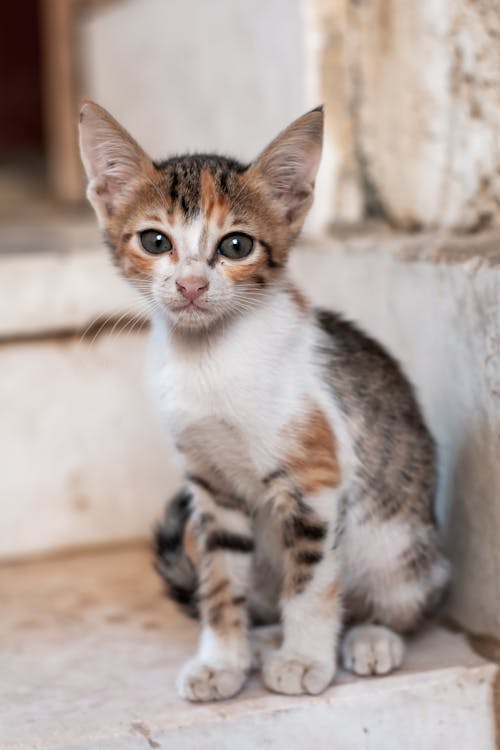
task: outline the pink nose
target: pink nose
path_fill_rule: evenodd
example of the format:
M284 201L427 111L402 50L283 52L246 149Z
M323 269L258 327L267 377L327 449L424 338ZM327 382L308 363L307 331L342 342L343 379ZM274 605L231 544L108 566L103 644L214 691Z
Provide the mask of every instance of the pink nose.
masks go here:
M198 298L208 289L209 283L207 278L191 276L176 282L177 287L182 296L191 302L195 301Z

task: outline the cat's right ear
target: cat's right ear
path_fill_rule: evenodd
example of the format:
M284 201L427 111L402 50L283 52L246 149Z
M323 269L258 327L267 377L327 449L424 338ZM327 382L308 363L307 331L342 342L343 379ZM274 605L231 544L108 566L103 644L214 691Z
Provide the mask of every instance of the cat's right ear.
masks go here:
M123 127L103 108L93 102L85 100L80 113L80 150L82 160L88 180L87 197L95 210L101 226L106 227L112 217L140 177L154 168L151 160Z

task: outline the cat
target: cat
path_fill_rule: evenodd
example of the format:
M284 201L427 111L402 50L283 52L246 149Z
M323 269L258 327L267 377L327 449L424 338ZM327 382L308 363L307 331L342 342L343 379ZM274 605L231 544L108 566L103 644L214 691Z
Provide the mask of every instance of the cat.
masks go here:
M314 182L322 151L323 109L314 109L293 122L249 165L214 154L185 155L154 163L128 133L102 108L87 100L81 110L80 139L82 158L88 179L88 195L116 264L151 304L151 373L158 403L185 466L186 485L169 506L157 536L158 567L174 599L202 620L198 652L181 670L178 681L179 695L194 702L227 699L242 690L252 662L248 636L249 621L282 621L282 644L262 664L263 681L270 690L287 694L319 694L333 681L339 655L344 667L358 675L385 674L402 665L405 633L414 630L439 603L448 582L448 563L440 550L434 512L437 477L437 452L410 385L396 361L381 346L336 313L314 308L287 275L287 259L313 200Z

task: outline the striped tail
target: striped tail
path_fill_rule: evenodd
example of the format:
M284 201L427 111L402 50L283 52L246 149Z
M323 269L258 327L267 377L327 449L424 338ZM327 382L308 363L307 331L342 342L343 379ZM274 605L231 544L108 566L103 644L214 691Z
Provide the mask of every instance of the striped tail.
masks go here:
M168 596L177 603L184 612L192 617L197 618L199 614L197 598L198 582L198 573L186 549L186 532L190 530L188 526L192 512L191 503L192 497L190 491L186 488L182 488L167 505L163 520L157 524L154 534L155 568L165 583Z

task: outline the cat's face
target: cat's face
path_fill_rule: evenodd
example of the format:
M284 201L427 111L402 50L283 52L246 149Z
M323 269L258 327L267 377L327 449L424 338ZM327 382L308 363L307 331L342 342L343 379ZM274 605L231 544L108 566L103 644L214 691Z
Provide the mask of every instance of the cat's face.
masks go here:
M198 155L173 158L161 163L153 163L137 144L105 110L90 102L84 105L81 115L81 151L89 182L88 195L117 262L125 275L134 282L155 308L165 312L176 330L207 330L218 322L243 314L272 292L274 282L281 276L291 243L299 232L312 199L314 181L321 153L323 115L321 110L314 110L293 123L248 168L233 160L212 155Z

